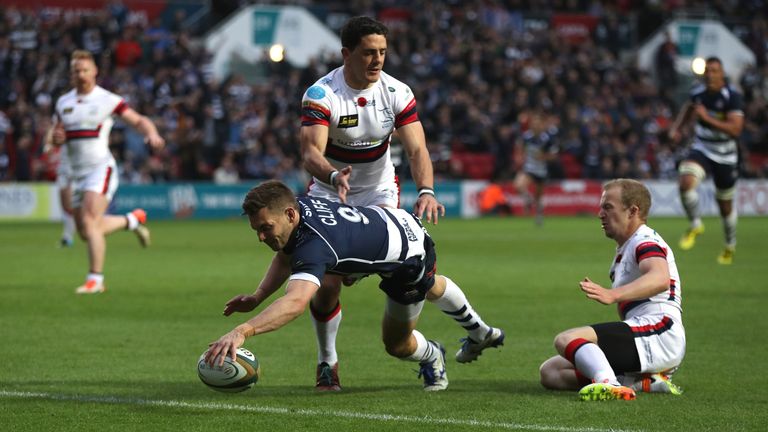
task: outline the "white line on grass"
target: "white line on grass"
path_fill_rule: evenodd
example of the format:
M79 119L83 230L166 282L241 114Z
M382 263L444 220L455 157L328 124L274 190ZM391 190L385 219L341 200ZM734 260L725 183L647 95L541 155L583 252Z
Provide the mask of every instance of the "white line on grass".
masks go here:
M604 429L588 427L572 427L486 421L470 419L443 418L430 416L416 416L364 413L344 411L258 406L209 402L205 403L180 401L176 400L157 400L134 398L126 398L111 396L91 396L72 394L59 394L0 390L0 398L41 399L63 401L165 407L201 410L215 410L249 412L308 417L326 417L347 418L388 422L400 422L430 425L447 425L481 427L502 429L544 431L579 432L639 432L619 429Z

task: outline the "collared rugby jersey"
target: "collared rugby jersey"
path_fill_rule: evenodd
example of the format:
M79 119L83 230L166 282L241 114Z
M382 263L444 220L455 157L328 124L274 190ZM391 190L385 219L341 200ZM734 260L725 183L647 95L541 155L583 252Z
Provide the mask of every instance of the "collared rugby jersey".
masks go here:
M76 89L71 90L59 98L56 104L55 115L63 125L66 132L67 155L73 175L77 177L85 175L92 169L113 159L112 155L109 149L109 135L114 122L112 115L121 113L128 107L123 98L97 85L90 93L84 95L78 94Z
M325 152L325 156L334 167L339 169L352 164L353 170L349 182L351 186L350 195L364 190L369 190L385 182L392 182L395 178L394 166L390 156L390 141L394 129L419 120L416 105L415 97L408 86L382 71L378 82L369 88L362 90L353 89L346 84L342 66L334 70L319 80L306 91L302 100L302 126L323 125L328 127L328 140ZM327 183L328 179L315 179L315 182Z
M668 289L647 299L622 302L618 305L620 315L623 319L651 313L666 313L677 317L682 313L681 300L681 283L672 250L656 231L645 225L641 225L636 231L624 244L618 247L615 257L610 269L610 277L613 288L625 285L639 278L642 274L638 264L644 259L652 257L660 257L666 259L669 269L670 280Z
M730 135L717 129L702 121L697 121L695 125L693 143L691 148L700 151L713 161L722 164L735 165L738 161L738 152L736 140ZM743 116L742 105L742 95L729 85L724 86L719 92L709 92L705 85L697 85L691 90L690 99L691 103L699 103L704 105L710 115L721 121L725 121L729 113L736 113Z
M403 209L382 208L377 206L363 207L354 207L315 197L298 197L301 221L293 237L282 251L291 256L292 279L309 280L319 285L325 272L346 275L386 274L395 270L407 259L413 257L423 258L426 253L424 245L427 233L415 216Z

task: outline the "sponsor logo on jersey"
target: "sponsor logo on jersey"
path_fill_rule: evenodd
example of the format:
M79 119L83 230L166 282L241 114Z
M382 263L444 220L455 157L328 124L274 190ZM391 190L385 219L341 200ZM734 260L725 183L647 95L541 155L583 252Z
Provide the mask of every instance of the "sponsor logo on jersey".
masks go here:
M389 85L388 90L391 92L395 92L395 88L394 88L390 86Z
M67 115L65 114L69 114L73 112L73 108L72 107L68 107L63 110L62 114Z
M386 107L381 110L377 110L382 113L384 118L381 123L382 129L392 129L394 126L394 121L395 117L390 108Z
M359 119L357 114L352 115L342 116L341 116L339 120L338 128L346 128L357 127L358 125Z
M321 99L326 96L325 95L325 91L322 87L318 86L311 86L307 91L307 96L312 99Z

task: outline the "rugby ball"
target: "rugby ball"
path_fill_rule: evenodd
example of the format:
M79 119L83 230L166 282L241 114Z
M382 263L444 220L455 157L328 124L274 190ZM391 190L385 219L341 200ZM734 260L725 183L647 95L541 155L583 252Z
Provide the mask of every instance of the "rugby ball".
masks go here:
M252 387L258 380L260 376L260 365L253 353L241 347L237 349L237 353L235 361L230 356L225 357L223 366L218 366L218 356L214 366L209 366L205 361L205 352L200 357L197 364L197 369L200 380L210 388L217 391L234 393L243 391Z

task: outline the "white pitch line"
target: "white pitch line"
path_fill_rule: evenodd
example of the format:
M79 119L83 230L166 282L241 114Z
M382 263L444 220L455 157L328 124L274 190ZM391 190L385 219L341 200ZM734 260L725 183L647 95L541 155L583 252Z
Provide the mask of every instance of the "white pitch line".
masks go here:
M129 405L181 408L200 410L211 410L234 411L273 414L306 417L325 417L348 418L387 422L394 422L415 423L429 425L442 425L465 426L517 430L546 431L573 432L639 432L638 430L606 429L587 427L572 427L488 421L469 419L443 418L430 416L416 416L364 413L345 411L243 405L211 402L207 403L189 402L174 400L158 400L134 398L125 398L113 396L92 396L13 391L0 390L0 398L38 399Z

